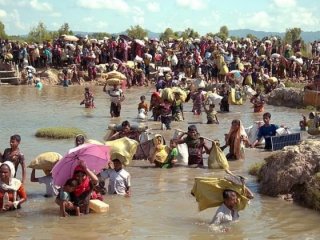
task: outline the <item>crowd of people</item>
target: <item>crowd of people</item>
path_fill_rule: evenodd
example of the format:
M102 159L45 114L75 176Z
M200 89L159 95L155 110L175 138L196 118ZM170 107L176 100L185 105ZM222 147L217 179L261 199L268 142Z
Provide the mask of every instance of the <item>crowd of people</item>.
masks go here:
M221 112L229 112L230 97L235 90L233 97L237 101L243 98L242 93L234 89L249 87L255 90L250 99L254 112L264 112L265 101L261 86L266 94L281 85L280 79L288 77L300 81L301 77L311 81L319 72L319 47L312 48L313 59L303 59L301 52L301 42L296 42L294 46L285 44L275 37L262 41L253 40L246 38L238 41L204 38L199 39L175 40L165 42L153 39L144 42L121 35L118 39L113 38L97 41L82 39L75 44L62 39L41 44L21 44L1 41L1 56L4 61L11 61L24 66L45 67L64 67L73 65L77 75L80 69L87 70L91 79L95 79L100 65L104 64L102 71L116 70L126 76L126 84L129 88L134 85L143 86L154 84L156 89L151 96L149 105L145 96L140 96L137 112L152 113L152 120L161 122L162 130L171 130L171 121L185 121L183 103L193 101L192 111L194 115L207 114L207 124L219 124L218 114L215 108L218 104ZM89 212L88 199L102 199L105 192L129 197L131 193L131 185L130 174L124 169L121 161L116 158L111 161L108 168L96 175L82 161L76 168L71 178L60 189L53 185L50 173L43 177L36 177L33 169L30 181L46 184L46 197L55 196L60 209L60 216L85 214ZM20 135L13 135L10 139L10 147L1 154L0 179L0 205L3 211L17 209L27 200L24 184L26 180L25 159L18 146L21 140ZM167 147L160 134L153 137L154 152L148 158L156 167L171 168L178 164L178 144L187 144L189 166L204 167L203 154L209 154L212 148L199 133L196 125L189 125L187 130L177 138L171 140ZM261 139L265 138L265 149L272 149L270 137L275 136L278 126L270 123L271 113L265 112L263 116L264 125L260 127L255 142L250 142L240 119L234 119L225 138L225 144L221 149L229 147L229 151L226 156L228 160L244 160L244 146L255 148ZM223 194L224 203L219 209L212 222L218 224L236 220L238 216L235 206L237 195L227 188ZM126 99L120 85L115 83L109 90L106 83L102 90L110 97L110 116L116 118L121 114L122 104ZM121 129L110 136L109 141L126 137L139 141L139 133L131 129L131 124L125 120L121 125ZM88 108L96 108L93 94L89 88L85 88L84 99L80 104ZM209 101L205 89L209 84L218 96L219 102ZM163 97L163 90L178 87L182 91L173 91L171 99ZM84 136L76 136L76 147L85 142ZM21 182L15 174L20 164L22 168ZM105 179L109 179L108 190L104 186ZM201 78L200 84L195 82L194 78ZM157 72L152 76L151 69ZM305 119L302 124L307 125Z

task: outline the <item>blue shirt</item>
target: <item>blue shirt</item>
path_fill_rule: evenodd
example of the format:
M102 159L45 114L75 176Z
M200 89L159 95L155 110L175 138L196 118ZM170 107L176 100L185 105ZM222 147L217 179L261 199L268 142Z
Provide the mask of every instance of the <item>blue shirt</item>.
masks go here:
M257 135L257 140L260 140L263 136L265 140L265 149L272 149L271 138L271 137L276 135L276 131L279 127L277 125L271 124L268 126L266 126L264 125L259 128L258 137Z

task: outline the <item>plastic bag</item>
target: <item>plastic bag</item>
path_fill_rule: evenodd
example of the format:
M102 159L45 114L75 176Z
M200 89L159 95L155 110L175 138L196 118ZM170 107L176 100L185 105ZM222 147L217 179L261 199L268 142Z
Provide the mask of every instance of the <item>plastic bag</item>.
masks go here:
M208 159L208 168L211 169L221 168L222 169L227 170L229 169L229 165L226 157L223 152L220 148L217 143L213 142L212 145L212 146Z
M105 145L111 147L110 156L111 160L115 159L119 159L124 165L129 165L132 160L135 153L136 153L137 147L139 143L136 141L125 137L113 141L109 141L105 142Z
M246 206L250 200L245 196L245 188L226 179L215 178L197 177L195 180L191 193L196 199L198 203L199 212L208 208L220 206L223 202L223 192L226 188L234 191L238 194L238 199L237 210L243 210Z

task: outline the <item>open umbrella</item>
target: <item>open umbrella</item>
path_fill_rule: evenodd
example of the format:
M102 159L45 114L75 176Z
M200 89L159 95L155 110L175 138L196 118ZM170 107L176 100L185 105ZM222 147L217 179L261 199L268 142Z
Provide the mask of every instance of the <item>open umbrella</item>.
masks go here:
M63 186L67 180L73 177L74 172L75 168L79 165L79 161L82 160L86 163L87 167L96 174L100 173L102 169L106 166L110 159L110 147L103 145L91 144L87 143L79 146L75 148L69 150L69 152L56 164L52 170L52 175L54 184L58 186Z

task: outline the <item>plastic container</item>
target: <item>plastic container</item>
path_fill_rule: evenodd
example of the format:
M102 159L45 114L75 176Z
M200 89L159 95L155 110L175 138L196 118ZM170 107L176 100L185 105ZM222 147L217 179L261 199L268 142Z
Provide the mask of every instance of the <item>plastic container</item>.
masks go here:
M93 199L89 201L89 207L93 212L98 213L104 213L109 211L109 205L106 203L100 200L94 199Z

